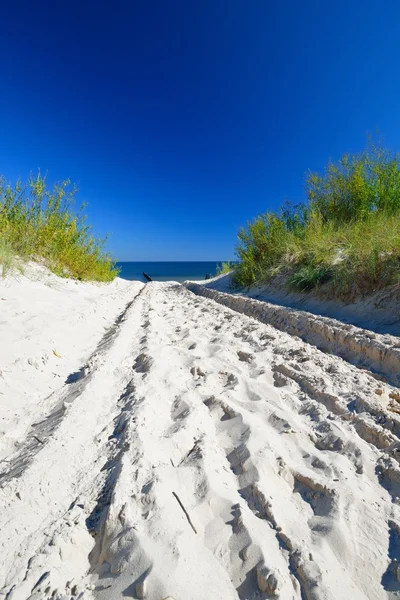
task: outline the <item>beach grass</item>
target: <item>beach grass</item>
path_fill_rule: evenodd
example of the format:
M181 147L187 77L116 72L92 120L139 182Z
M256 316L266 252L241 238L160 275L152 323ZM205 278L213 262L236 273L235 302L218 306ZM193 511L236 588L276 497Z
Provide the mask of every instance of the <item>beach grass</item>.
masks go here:
M11 245L4 239L0 239L0 275L4 277L12 271L16 269L21 270L21 266L15 254Z
M309 291L316 288L328 290L335 298L350 299L398 283L400 279L400 165L399 156L370 142L366 150L356 155L344 155L337 163L329 163L324 174L309 173L306 182L307 202L297 205L285 204L279 212L261 214L238 233L239 242L236 250L239 262L235 267L233 279L237 286L249 286L257 282L269 282L279 275L290 289Z
M104 252L105 241L94 236L84 214L84 205L75 208L75 197L78 189L67 180L56 184L49 188L44 177L40 173L36 176L31 176L25 185L18 181L14 186L8 183L4 177L0 177L0 265L4 274L15 265L16 257L20 260L34 260L43 264L58 275L85 281L98 281L105 282L113 280L118 273L116 266L110 255Z
M235 267L235 263L230 261L224 261L217 265L216 274L217 275L225 274L229 273L233 271Z

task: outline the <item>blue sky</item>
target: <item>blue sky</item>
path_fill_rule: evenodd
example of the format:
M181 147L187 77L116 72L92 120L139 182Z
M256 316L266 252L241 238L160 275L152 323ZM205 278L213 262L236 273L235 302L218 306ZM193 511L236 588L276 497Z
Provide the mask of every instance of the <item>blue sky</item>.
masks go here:
M345 151L358 151L365 145L367 132L381 131L387 145L400 151L400 36L400 2L293 0L275 2L264 0L129 0L109 2L13 1L2 5L0 48L1 63L0 126L0 171L9 179L24 178L39 168L53 181L69 177L80 186L79 200L87 201L90 221L100 235L110 232L108 247L119 260L221 260L233 258L237 229L259 213L276 208L286 199L302 200L305 171L322 169L329 158L336 158Z

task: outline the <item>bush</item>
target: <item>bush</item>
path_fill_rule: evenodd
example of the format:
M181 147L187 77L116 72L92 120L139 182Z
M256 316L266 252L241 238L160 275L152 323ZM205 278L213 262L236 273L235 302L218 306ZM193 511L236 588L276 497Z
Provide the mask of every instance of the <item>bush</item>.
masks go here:
M337 233L343 249L343 259L335 265L334 286L337 293L344 297L348 298L399 283L400 279L400 211L397 213L377 212L371 214L364 220L348 224L339 228Z
M74 200L77 190L68 180L55 185L48 190L45 178L38 174L36 178L30 177L25 187L19 182L13 187L0 177L0 237L3 245L6 244L9 252L24 259L40 260L58 275L71 277L81 280L110 281L119 273L109 255L103 252L104 240L100 240L92 235L81 206L77 211L73 211Z
M307 179L306 188L308 200L313 209L319 212L324 221L333 221L340 224L365 218L372 212L383 211L392 213L400 210L400 182L399 155L383 149L370 142L366 150L356 155L351 156L346 154L336 163L329 163L323 176L311 172Z
M372 291L399 281L400 255L400 157L371 143L366 150L355 156L344 155L337 163L330 163L323 175L309 174L306 181L307 203L298 205L285 204L279 213L268 213L259 216L239 232L236 251L239 261L234 273L234 282L241 286L248 286L257 281L270 281L280 271L286 272L289 286L304 290L308 290L332 280L332 293L349 298L358 293Z

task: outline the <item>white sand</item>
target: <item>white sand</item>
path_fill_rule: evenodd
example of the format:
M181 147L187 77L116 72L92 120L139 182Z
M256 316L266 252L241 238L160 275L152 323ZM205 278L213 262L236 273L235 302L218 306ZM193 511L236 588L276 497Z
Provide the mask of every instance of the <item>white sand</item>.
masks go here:
M351 302L341 302L336 299L323 299L313 292L307 293L296 292L288 290L286 278L278 276L273 282L265 284L259 283L247 288L236 290L232 284L231 274L227 273L201 283L204 287L226 293L276 304L290 308L307 311L314 314L337 319L345 323L372 330L381 334L390 334L400 336L400 284L395 285L386 289L380 290L368 296L359 298Z
M182 285L154 283L145 285L117 282L111 286L90 286L58 280L57 289L25 280L3 286L0 296L13 295L14 307L2 321L1 367L5 366L7 391L0 402L7 419L7 462L0 463L0 597L9 600L91 598L106 600L129 598L192 600L256 600L278 597L284 600L376 600L399 597L400 522L399 518L400 472L396 458L400 428L394 388L339 358L324 353L297 338L189 292ZM42 371L9 355L3 340L19 340L18 355L38 357L55 349L64 359L50 356ZM94 351L102 334L97 325L109 325L132 297L136 297L123 318ZM83 367L81 376L64 385L65 377ZM19 427L9 413L8 402L17 407ZM41 298L36 307L31 300L35 292ZM10 453L10 440L20 442ZM48 419L31 427L45 414Z
M5 458L25 435L32 422L41 419L50 408L46 397L61 386L69 375L81 367L103 335L133 296L142 287L140 283L117 279L111 285L99 284L87 284L57 277L41 266L31 263L25 266L23 275L15 274L0 281L0 459Z

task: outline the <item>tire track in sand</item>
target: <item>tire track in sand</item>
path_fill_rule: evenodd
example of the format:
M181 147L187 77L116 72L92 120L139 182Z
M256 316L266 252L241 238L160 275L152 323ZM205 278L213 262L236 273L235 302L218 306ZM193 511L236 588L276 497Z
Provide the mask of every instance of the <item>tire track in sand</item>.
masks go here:
M121 327L104 363L72 405L60 425L18 480L13 479L0 492L3 511L0 538L5 548L14 542L17 551L8 559L7 586L1 589L10 599L45 598L81 597L108 600L124 597L157 599L200 600L207 598L256 600L279 597L283 600L330 600L341 598L380 600L397 597L398 589L397 569L399 508L396 498L398 419L387 411L388 398L375 393L377 381L336 357L326 355L298 339L192 294L177 284L148 284ZM13 512L22 508L27 517L17 538L12 530ZM176 492L198 532L193 531L172 492ZM359 421L368 425L360 436ZM79 567L72 554L79 554ZM17 490L23 501L14 497Z

